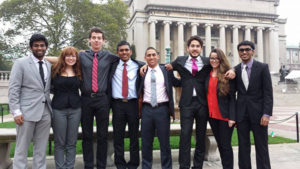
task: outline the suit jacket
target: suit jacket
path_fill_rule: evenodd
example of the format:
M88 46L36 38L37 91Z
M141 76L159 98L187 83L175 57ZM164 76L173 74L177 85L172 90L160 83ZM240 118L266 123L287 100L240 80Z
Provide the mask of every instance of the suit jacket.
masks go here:
M180 81L174 77L173 71L170 71L166 70L164 65L159 65L159 66L162 71L164 77L165 83L166 88L168 97L169 99L169 113L173 118L173 119L175 118L174 113L174 106L173 93L172 86L180 86ZM143 98L143 93L145 77L147 76L144 76L140 78L140 86L138 91L139 101L139 114L141 118L141 109ZM147 71L145 74L146 75Z
M8 94L9 100L9 105L12 112L18 109L20 109L23 114L25 121L39 121L43 115L45 104L47 104L52 113L51 104L50 94L51 76L51 64L47 61L45 61L48 73L47 78L46 86L44 87L43 83L38 70L31 57L25 57L16 60L12 68L10 77Z
M108 84L109 90L109 97L111 101L112 97L112 79L116 71L117 67L119 63L119 59L118 61L114 62L112 65L110 72L109 81L109 86ZM134 59L130 59L137 64L138 64L137 74L137 78L135 83L136 87L136 93L138 97L138 90L140 86L140 77L141 79L139 71L139 69L146 63L138 61Z
M201 57L201 59L204 65L203 66L201 70L196 73L196 76L193 76L191 72L185 68L185 64L188 58L188 56L182 56L178 57L171 63L173 67L173 70L175 70L179 72L181 79L181 83L182 91L180 100L179 105L179 107L188 106L189 106L192 101L193 91L193 87L197 88L196 89L197 97L201 105L207 106L207 101L205 87L205 80L208 75L209 77L209 72L211 71L211 67L209 63L209 59L206 57Z
M236 104L237 120L238 122L242 121L244 117L246 112L247 112L251 122L254 123L260 123L260 120L263 114L272 115L273 105L273 95L271 78L268 66L267 64L263 63L253 60L253 64L251 70L251 74L250 74L248 90L246 90L241 77L241 63L235 66L235 70L236 74L235 84L237 92L237 100Z
M235 122L236 118L235 104L236 100L235 89L235 84L233 80L230 80L229 82L230 88L229 93L225 96L219 96L219 83L217 83L217 94L218 106L221 114L223 118L227 118L230 120L234 120ZM207 76L205 83L206 94L207 94L209 86L209 82L210 76Z

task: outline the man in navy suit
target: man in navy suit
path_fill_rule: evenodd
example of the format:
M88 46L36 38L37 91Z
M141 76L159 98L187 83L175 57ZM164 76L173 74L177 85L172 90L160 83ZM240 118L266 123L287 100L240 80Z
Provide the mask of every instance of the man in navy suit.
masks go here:
M268 148L268 127L270 116L272 116L273 102L273 95L271 78L268 65L252 59L255 52L255 46L253 42L248 41L240 42L237 47L242 62L235 67L236 77L237 103L236 111L237 117L237 127L239 143L239 169L251 169L251 160L250 155L251 151L250 140L250 130L252 130L254 137L256 153L256 159L257 169L271 169Z
M141 127L142 149L142 169L152 169L152 150L153 140L156 132L160 143L161 159L161 163L162 169L172 169L172 160L170 147L169 143L170 129L170 115L174 117L174 106L173 97L172 86L175 81L174 76L172 71L167 71L164 66L158 64L159 57L158 53L154 47L148 47L145 53L145 59L148 65L147 73L141 78L141 82L139 92L140 97L143 101L141 111L142 112L141 119Z

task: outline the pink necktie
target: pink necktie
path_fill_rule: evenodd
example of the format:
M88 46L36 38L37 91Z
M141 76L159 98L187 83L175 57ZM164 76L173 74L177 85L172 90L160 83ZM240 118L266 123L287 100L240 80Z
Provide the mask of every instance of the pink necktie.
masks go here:
M96 93L98 90L98 78L97 80L98 74L98 64L97 53L95 53L94 56L93 60L92 75L92 91Z
M196 59L194 58L192 58L192 63L193 61L192 68L192 75L195 76L198 71L198 68L196 63Z

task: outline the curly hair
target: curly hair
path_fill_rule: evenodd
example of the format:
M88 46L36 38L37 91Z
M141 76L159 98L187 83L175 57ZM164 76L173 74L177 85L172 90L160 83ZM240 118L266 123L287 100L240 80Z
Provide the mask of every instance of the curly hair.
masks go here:
M81 66L78 53L76 48L72 47L67 47L62 50L60 55L58 59L58 62L53 65L52 68L52 78L53 78L65 71L66 67L66 65L65 60L66 56L72 55L76 57L76 62L72 67L75 74L75 76L77 76L81 81Z
M209 57L211 57L212 52L213 53L217 54L217 56L219 60L220 65L219 65L217 74L219 86L219 96L224 96L228 94L229 92L229 88L230 88L229 84L229 80L225 78L225 73L231 68L229 62L226 57L224 53L221 49L213 49L211 52Z

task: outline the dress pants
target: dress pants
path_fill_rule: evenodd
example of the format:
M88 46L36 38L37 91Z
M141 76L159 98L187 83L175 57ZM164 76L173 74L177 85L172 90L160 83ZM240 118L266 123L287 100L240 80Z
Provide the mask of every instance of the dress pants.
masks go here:
M219 150L222 163L223 169L233 169L233 152L231 142L232 134L234 126L230 128L228 125L228 121L225 121L212 118L209 118L209 122L214 135L217 142L218 148Z
M153 149L153 141L155 134L155 130L160 144L161 166L162 169L172 169L172 161L170 145L169 141L170 133L170 116L168 110L168 103L162 105L154 108L149 104L144 103L142 107L141 133L142 141L142 169L151 169L152 167L153 157L152 153Z
M126 102L124 102L120 99L113 99L112 103L113 119L112 123L113 121L114 152L115 164L117 168L118 169L136 169L139 165L140 160L139 157L139 143L138 139L139 127L138 106L138 102L137 99L133 99L129 100ZM130 140L130 160L127 164L124 158L124 141L126 124L128 123L129 136Z
M97 148L96 159L97 169L106 169L107 151L107 138L108 134L109 114L109 103L107 95L103 95L92 98L84 96L82 98L82 113L81 118L82 132L83 136L82 143L83 152L84 166L85 169L93 169L94 167L93 133L93 125L94 117L96 117L97 137Z
M180 138L179 157L179 161L180 169L189 169L190 167L191 142L191 139L193 127L194 118L196 121L196 144L193 163L193 167L191 168L198 169L202 168L205 154L205 139L207 126L208 114L208 110L207 106L205 106L201 105L197 99L198 98L193 97L192 102L189 106L184 107L180 107L180 119L181 131Z
M42 117L39 121L35 122L31 121L24 121L23 125L17 125L16 130L17 128L17 132L15 152L13 164L13 169L27 169L27 156L28 148L30 144L31 140L33 143L33 160L32 169L46 169L46 151L49 135L51 123L51 116L50 111L47 105L45 105L44 111Z
M269 169L271 168L269 156L268 145L268 127L266 126L262 126L258 123L254 123L249 120L249 117L247 112L246 114L242 121L237 123L237 128L239 144L239 150L238 154L239 158L238 162L239 166L240 169L251 169L251 153L250 134L250 130L252 130L254 138L256 154L256 163L257 169Z
M74 168L76 153L76 144L77 140L78 128L81 116L81 108L68 108L64 109L60 109L62 110L54 109L53 110L52 126L54 133L54 155L55 159L56 169L72 169Z

